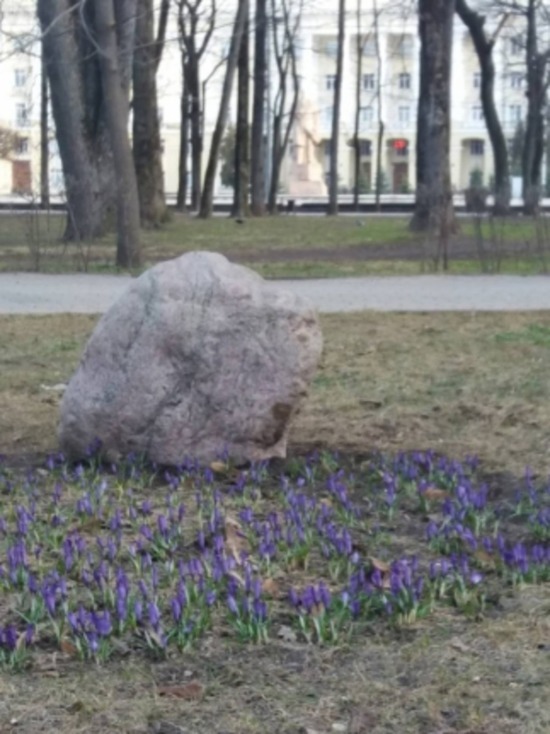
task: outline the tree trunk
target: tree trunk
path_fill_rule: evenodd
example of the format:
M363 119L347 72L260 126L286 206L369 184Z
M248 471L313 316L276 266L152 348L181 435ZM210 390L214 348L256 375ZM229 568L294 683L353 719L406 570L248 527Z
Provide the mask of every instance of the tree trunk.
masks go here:
M210 0L210 8L206 18L203 0L178 0L178 24L182 50L186 55L186 80L191 132L191 209L198 210L200 203L202 184L202 162L204 131L204 98L200 77L200 63L208 45L214 30L217 11L216 0ZM204 33L200 33L200 27L206 25Z
M166 220L167 212L162 163L162 149L158 111L156 78L157 64L157 48L155 44L153 0L137 0L136 35L133 68L133 154L138 186L141 224L146 227L157 227Z
M238 64L237 124L236 129L235 162L235 184L234 189L233 216L239 218L247 217L249 213L249 199L248 195L250 176L249 104L249 17L248 0L241 0L247 5L246 20L241 42Z
M382 70L383 66L380 45L379 20L379 14L377 2L374 0L374 34L377 64L376 92L377 106L378 129L377 134L376 157L375 190L375 209L379 212L381 208L382 178L383 174L382 161L382 154L385 129L382 113Z
M300 78L298 73L296 53L296 35L301 22L303 7L303 0L299 0L296 16L291 19L290 4L283 0L281 7L282 11L283 35L282 43L278 36L276 20L273 24L273 44L275 51L275 58L279 76L279 87L275 99L273 122L273 142L271 154L271 176L269 184L268 211L272 214L277 213L277 195L279 187L282 165L288 146L292 129L295 121L299 98L300 86ZM291 75L293 91L291 104L286 125L284 121L285 116L287 92L287 81L289 70ZM276 0L271 0L272 17L276 18Z
M450 83L453 18L455 7L455 0L419 0L419 32L421 43L420 70L420 90L418 107L417 134L416 200L414 214L409 227L415 231L430 231L438 234L444 268L446 264L448 238L454 223L449 157L450 137Z
M360 207L359 202L360 193L361 159L360 128L361 104L362 74L362 67L363 45L361 33L361 0L357 0L357 7L356 11L357 27L356 25L357 35L356 51L357 57L356 61L355 114L353 143L354 149L354 207L355 211L359 211Z
M338 36L337 63L334 94L332 125L332 135L330 143L330 167L328 215L336 215L338 212L338 160L340 125L340 115L342 80L345 24L345 0L339 0L338 13Z
M200 202L202 183L202 165L203 143L201 117L202 113L201 96L201 91L198 61L193 53L188 56L188 83L190 103L190 115L192 155L191 206L193 210L198 210Z
M188 166L189 144L189 98L186 80L187 75L186 68L186 62L184 54L182 52L182 82L181 105L180 146L179 161L178 178L177 209L182 212L186 212L188 189Z
M511 195L508 156L506 141L497 112L494 96L495 70L493 59L493 52L496 35L492 39L488 39L484 29L485 17L472 10L468 5L466 0L456 0L456 11L470 32L479 61L481 72L481 99L484 116L493 152L495 171L495 199L493 213L497 215L505 215L509 213L510 199Z
M48 117L48 83L43 41L42 43L41 74L40 120L40 207L45 210L50 209L49 165L49 140Z
M220 150L227 120L232 89L244 27L246 22L248 8L245 2L239 2L234 24L226 70L222 91L222 95L216 123L213 135L202 195L199 216L203 218L208 218L212 215L215 181Z
M162 0L159 12L159 20L157 33L155 43L155 62L157 70L161 62L165 44L171 0Z
M256 0L255 25L254 87L252 121L251 162L251 206L252 214L256 216L262 216L265 212L266 173L265 168L265 143L264 132L267 63L267 52L266 48L267 34L267 0Z
M124 86L124 76L119 64L117 42L117 25L115 19L114 0L96 0L95 4L97 41L99 48L99 60L106 121L109 133L117 182L117 264L121 267L138 267L140 263L139 237L140 233L139 198L136 177L128 135L128 104Z
M68 215L65 239L88 240L103 235L113 222L115 186L113 162L105 122L97 54L87 30L82 27L79 14L71 11L72 0L38 0L38 15L44 36L43 41L44 58L50 85L52 108L64 176ZM94 27L94 10L89 2L82 9L88 29Z
M527 94L528 104L522 163L523 187L524 213L528 215L536 215L539 209L542 159L544 152L544 111L546 99L546 83L545 79L547 58L545 54L540 54L538 50L537 31L537 0L528 0L528 5L526 10L527 26L526 58L527 74Z

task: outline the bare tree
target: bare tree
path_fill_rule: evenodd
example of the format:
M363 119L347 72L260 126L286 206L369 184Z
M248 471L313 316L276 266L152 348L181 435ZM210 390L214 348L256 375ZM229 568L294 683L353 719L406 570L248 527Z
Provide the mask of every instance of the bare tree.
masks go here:
M360 179L361 175L361 151L360 128L361 112L362 106L361 101L364 42L364 37L361 32L362 10L361 0L357 0L356 15L356 62L355 111L353 143L354 153L354 209L359 212Z
M492 0L486 3L498 17L505 15L511 19L510 25L517 33L513 40L514 45L524 48L525 57L527 112L523 142L522 167L524 214L537 214L541 195L541 174L544 152L545 116L550 75L549 69L550 53L547 30L550 24L550 8L547 2L540 0Z
M503 215L509 212L511 194L507 145L495 103L494 91L495 81L495 68L493 58L494 46L500 31L508 18L508 14L503 14L495 32L489 36L486 31L486 16L475 11L468 4L467 0L456 0L456 12L469 30L479 61L481 73L481 99L484 116L493 152L495 171L495 198L493 210L495 214Z
M332 117L332 134L330 144L329 200L327 213L335 216L338 212L338 161L340 126L340 114L343 68L345 21L345 0L339 0L338 5L338 30L337 57Z
M161 0L161 3L159 11L159 17L157 30L157 34L155 42L155 57L157 69L161 62L166 40L166 35L171 4L171 0Z
M42 209L50 209L49 165L49 144L48 107L49 103L48 94L48 83L47 72L43 41L41 47L41 61L40 114L40 205Z
M540 200L541 176L542 161L544 154L544 130L545 122L544 118L549 80L547 67L550 56L550 49L539 51L539 7L544 16L543 20L547 24L549 20L548 11L539 0L528 0L525 10L527 28L526 33L527 98L528 102L522 164L524 212L528 214L537 214Z
M75 6L68 0L38 0L38 14L43 34L44 57L50 85L52 109L63 168L69 216L66 231L66 239L92 239L104 233L114 210L114 171L101 100L102 94L96 49L84 27L82 20L90 27L93 21L91 5Z
M378 8L377 4L377 0L373 0L374 22L374 39L377 68L376 77L376 96L377 118L376 159L375 186L375 207L378 212L381 208L381 198L383 183L382 150L385 132L385 125L383 117L382 104L382 70L383 64L380 43L380 16L381 12Z
M185 56L185 62L183 66L186 88L189 101L189 112L191 135L191 207L197 210L201 197L203 140L203 99L201 92L200 64L214 31L217 12L216 0L210 0L207 10L203 0L178 0L178 23L182 52Z
M275 0L271 0L271 6L273 22L273 43L276 66L279 79L278 86L274 101L271 173L268 201L268 209L271 214L277 213L277 193L279 185L282 164L289 143L291 131L295 121L300 89L300 81L297 67L296 46L296 40L301 21L304 0L298 0L294 9L292 0L281 0L281 22L282 30L279 34L277 19ZM289 108L287 110L288 82L289 73L291 78L292 88L292 95Z
M133 154L138 184L141 222L144 227L156 227L166 220L167 212L162 163L162 152L157 95L156 75L164 42L163 38L155 39L155 26L154 0L137 0L136 34L135 49L133 64ZM166 33L166 23L161 16L159 27L161 33ZM161 7L167 15L169 4L165 1Z
M249 211L250 152L249 98L249 7L246 9L246 19L239 52L238 67L237 116L235 154L235 170L234 197L232 215L238 218L242 218L248 215ZM248 0L242 0L248 6Z
M246 3L239 2L234 22L220 104L216 123L213 134L202 194L199 214L200 218L209 218L212 213L214 188L220 149L227 120L231 95L242 38L246 22L248 8Z
M419 0L419 32L421 43L420 70L420 88L417 123L417 158L415 211L410 224L411 230L432 232L438 236L438 263L441 255L443 261L443 268L447 268L448 250L448 239L453 226L454 219L450 173L449 151L450 143L450 83L453 19L455 8L455 0Z
M186 67L187 60L184 49L181 54L182 74L182 86L180 108L180 144L178 174L178 186L176 207L180 212L186 212L188 193L188 168L189 146L189 110L190 106L187 82L188 77Z
M267 0L256 0L254 58L254 82L252 124L251 157L251 210L253 215L260 216L265 212L266 187L265 154L265 113L266 91L267 57Z
M110 139L116 177L117 229L117 264L122 267L138 267L140 262L139 238L140 234L139 198L136 176L128 134L128 99L124 87L123 75L119 65L119 57L117 43L117 27L113 0L96 0L95 6L97 43L107 127ZM117 0L120 16L120 33L128 32L124 25L135 23L136 4L130 0Z

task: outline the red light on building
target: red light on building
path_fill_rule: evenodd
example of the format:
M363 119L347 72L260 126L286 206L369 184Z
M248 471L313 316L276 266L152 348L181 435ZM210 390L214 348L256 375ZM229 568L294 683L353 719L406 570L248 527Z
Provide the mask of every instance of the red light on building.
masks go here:
M402 152L402 151L406 151L408 148L408 141L404 139L395 139L393 142L393 146L394 150Z

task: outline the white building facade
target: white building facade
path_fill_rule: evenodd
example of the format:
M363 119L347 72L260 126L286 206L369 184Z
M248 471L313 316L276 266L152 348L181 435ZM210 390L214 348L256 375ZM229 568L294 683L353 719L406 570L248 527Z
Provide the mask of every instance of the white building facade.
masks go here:
M355 116L359 105L362 193L374 190L380 122L384 129L380 153L383 191L401 193L415 190L415 153L420 47L413 4L362 0L360 18L353 0L347 5L338 171L341 192L349 192L353 185ZM300 93L298 112L282 174L280 193L285 197L326 196L337 45L337 3L333 0L305 3L297 40ZM20 193L33 197L39 190L40 108L40 43L34 0L4 0L0 40L0 127L15 131L18 142L12 154L0 162L0 195ZM468 187L473 180L490 186L493 171L492 155L481 106L479 65L468 31L456 16L454 27L451 96L452 105L451 178L456 192ZM165 188L169 197L177 192L181 117L181 53L175 14L170 20L163 59L158 74L158 94L164 153ZM496 104L507 139L511 142L526 114L524 48L512 23L503 24L493 52L497 71ZM217 23L201 69L205 95L204 128L204 166L207 159L211 135L215 123L236 0L227 0L218 14ZM50 183L54 194L62 191L63 179L53 128L50 137ZM268 112L272 108L276 82L274 61L271 54ZM360 100L356 90L360 65ZM500 20L496 18L488 23L496 28ZM358 46L362 47L358 64Z

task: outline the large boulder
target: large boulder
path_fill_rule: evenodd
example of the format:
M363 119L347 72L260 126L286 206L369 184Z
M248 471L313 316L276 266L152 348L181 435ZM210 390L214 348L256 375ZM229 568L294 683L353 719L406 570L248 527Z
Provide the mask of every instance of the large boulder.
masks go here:
M80 363L67 388L62 402L59 434L61 448L70 459L84 458L91 445L99 439L105 459L116 460L135 451L160 464L177 465L189 456L205 462L226 455L237 460L257 460L285 455L290 422L305 396L322 351L322 337L316 314L307 301L266 281L248 268L232 264L222 255L205 252L193 252L153 267L133 282L99 322L88 343Z

